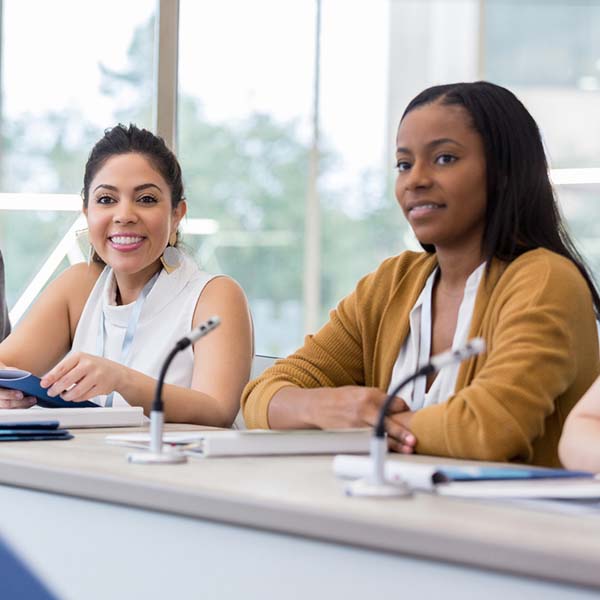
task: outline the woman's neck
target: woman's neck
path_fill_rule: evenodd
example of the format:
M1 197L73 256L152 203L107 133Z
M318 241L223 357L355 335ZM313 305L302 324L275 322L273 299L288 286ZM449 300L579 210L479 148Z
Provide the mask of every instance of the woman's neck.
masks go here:
M442 249L436 248L436 252L439 268L438 286L448 293L459 292L462 294L467 280L473 271L485 261L479 242L475 247L462 247L458 249Z
M114 271L116 286L116 303L119 305L125 305L134 302L138 297L146 284L161 267L160 262L156 262L139 272L133 273L119 273Z

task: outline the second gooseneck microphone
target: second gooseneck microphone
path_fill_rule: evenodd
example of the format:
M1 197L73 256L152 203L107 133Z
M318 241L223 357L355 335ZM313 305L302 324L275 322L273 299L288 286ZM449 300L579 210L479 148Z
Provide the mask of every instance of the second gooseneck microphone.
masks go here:
M419 377L428 375L454 363L458 363L472 356L482 353L485 349L485 341L481 338L474 338L462 346L455 350L450 350L439 354L432 357L428 363L417 369L417 371L397 384L388 395L381 408L375 430L375 436L381 438L385 436L385 418L392 402L401 389L410 382Z
M385 481L385 458L387 454L387 445L385 425L385 418L393 401L400 390L411 381L439 370L445 366L462 361L472 356L482 353L485 349L485 341L481 338L474 338L458 349L449 351L436 355L430 359L429 363L417 369L414 373L397 384L387 396L381 408L371 441L370 459L372 471L369 477L352 482L346 491L348 495L359 496L390 497L411 495L409 486L396 483L390 484Z

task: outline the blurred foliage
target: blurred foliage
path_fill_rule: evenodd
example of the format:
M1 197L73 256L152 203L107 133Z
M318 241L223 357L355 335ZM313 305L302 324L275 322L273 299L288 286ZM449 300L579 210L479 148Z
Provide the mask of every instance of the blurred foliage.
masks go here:
M209 122L203 115L202 104L195 98L179 95L178 155L183 169L189 216L216 219L220 227L217 235L185 240L207 270L230 274L245 288L252 304L267 301L274 316L288 314L298 322L278 324L294 331L293 341L277 341L277 331L272 332L266 345L260 343L261 327L269 327L270 317L262 315L257 325L258 351L284 353L301 342L301 304L302 298L304 209L307 190L308 147L299 134L297 122L280 123L268 114L255 113L240 121L219 123ZM358 217L345 210L345 191L327 188L325 175L335 169L337 158L333 150L323 150L320 157L319 193L322 209L322 321L344 294L350 293L359 277L374 269L383 258L398 249L405 226L382 173L364 172L361 189L352 194L364 194L365 208ZM88 152L101 133L74 111L67 109L60 114L50 113L38 120L25 116L5 129L2 177L2 190L79 193ZM58 238L74 220L74 215L11 213L0 222L0 234L8 268L9 301L14 302L16 291L23 288ZM149 124L152 112L154 25L153 19L135 31L128 55L128 67L121 72L99 65L102 75L101 93L116 99L115 122ZM31 172L37 173L35 187L25 180Z

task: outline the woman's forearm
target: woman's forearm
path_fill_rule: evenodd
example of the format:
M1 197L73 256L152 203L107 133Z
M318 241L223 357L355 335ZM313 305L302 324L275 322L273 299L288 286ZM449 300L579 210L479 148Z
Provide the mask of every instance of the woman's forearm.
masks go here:
M194 389L170 384L164 384L162 392L164 407L165 421L224 427L230 427L239 409L237 404L229 403ZM131 405L143 407L145 415L149 415L152 407L157 381L151 377L123 366L123 372L120 383L116 390Z
M277 391L269 403L268 414L269 426L273 429L290 429L313 428L318 427L318 420L315 413L315 407L319 405L324 392L331 391L327 388L320 388L306 389L290 385Z
M565 421L559 445L559 458L566 468L589 470L600 473L600 376L591 386L575 406Z
M600 418L595 416L580 414L570 416L565 425L559 447L559 454L561 461L566 468L580 470L587 470L600 474Z

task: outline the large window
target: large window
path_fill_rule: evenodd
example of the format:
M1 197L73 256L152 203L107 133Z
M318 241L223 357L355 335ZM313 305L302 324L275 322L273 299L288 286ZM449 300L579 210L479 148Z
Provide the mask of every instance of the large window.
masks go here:
M182 161L189 205L187 248L208 271L228 273L242 284L252 303L258 352L285 355L326 320L328 311L385 257L416 245L393 198L393 161L395 132L404 107L415 94L431 84L484 78L508 86L521 98L541 126L563 211L586 258L600 273L600 63L600 1L538 0L299 0L151 0L90 2L3 0L2 27L2 140L0 192L21 195L0 199L0 208L34 206L42 200L29 194L68 194L44 197L50 206L76 207L86 155L104 128L120 121L155 127L155 52L164 53L164 43L179 51L178 66L172 62L172 82L178 79L176 131L167 131ZM0 240L7 262L9 302L13 306L54 247L74 223L77 212L0 210ZM170 38L155 36L155 14L160 22L175 16L179 5L179 31ZM210 219L211 227L201 226L198 219ZM319 252L306 253L309 245Z
M600 164L600 13L600 2L584 2L521 0L505 0L486 3L485 8L485 38L484 71L486 77L515 91L535 117L542 131L551 165L556 170L555 179L562 208L580 248L595 272L600 276L600 170L595 170Z
M9 307L14 304L76 219L85 161L93 143L101 136L104 129L120 121L152 126L154 19L155 2L151 0L90 2L19 0L3 0L1 47L2 94L0 168L0 192L11 195L0 199L0 241L6 264ZM33 194L70 194L74 197L37 196ZM71 210L30 210L41 206ZM58 269L68 264L63 260Z
M223 271L236 276L249 295L257 332L257 351L283 355L300 344L305 330L313 330L326 320L328 310L350 291L358 278L374 268L382 258L403 248L402 235L405 228L388 192L390 168L384 151L387 131L388 1L348 2L342 0L324 0L318 24L316 1L243 0L199 3L193 0L182 1L180 30L179 153L186 176L191 213L219 221L219 233L208 238L198 238L198 251L209 271ZM307 318L306 288L312 283L306 253L310 237L306 224L307 199L313 189L319 202L318 218L307 227L316 227L321 251L318 257L317 312L311 323ZM318 164L316 170L310 170L311 154L318 136Z
M207 270L229 273L241 283L251 300L256 332L257 351L282 355L298 344L302 334L302 308L304 208L307 192L308 158L314 53L314 3L303 0L277 0L201 2L190 0L181 2L180 32L178 149L185 177L190 215L217 219L220 229L213 236L194 238L199 258Z

